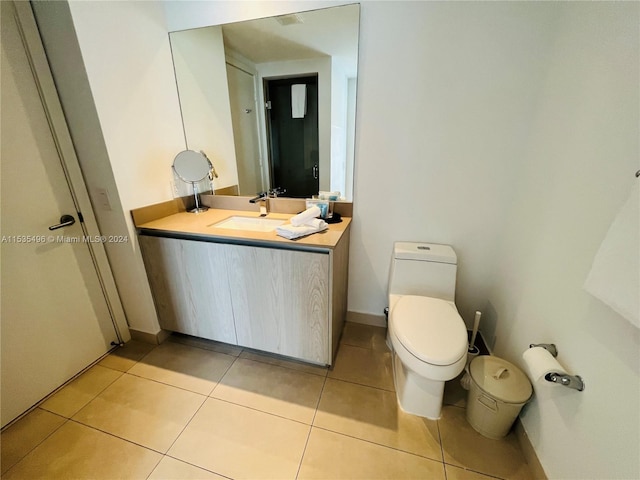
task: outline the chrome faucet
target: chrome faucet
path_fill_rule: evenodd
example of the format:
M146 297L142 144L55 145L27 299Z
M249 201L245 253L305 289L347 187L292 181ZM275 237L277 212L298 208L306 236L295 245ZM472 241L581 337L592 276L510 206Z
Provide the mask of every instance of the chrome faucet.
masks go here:
M249 200L250 203L259 203L260 213L260 217L268 215L267 206L267 201L269 197L269 192L259 192L256 197Z
M269 198L277 198L278 195L281 195L287 191L279 186L274 189L257 193L257 196L249 200L250 203L260 203L260 215L265 217L268 213L267 208L268 201Z
M269 196L268 192L261 192L257 193L257 196L249 200L250 203L255 203L263 201L265 201Z

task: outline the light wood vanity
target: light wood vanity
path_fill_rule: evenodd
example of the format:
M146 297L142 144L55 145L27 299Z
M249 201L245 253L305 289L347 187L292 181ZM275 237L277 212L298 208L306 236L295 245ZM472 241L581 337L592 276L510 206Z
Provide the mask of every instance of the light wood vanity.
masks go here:
M332 364L346 315L350 218L344 217L341 223L331 225L328 231L292 241L277 236L275 232L261 232L215 228L211 225L235 215L258 216L257 212L222 209L213 209L197 215L180 211L156 218L159 214L144 208L132 212L139 234L139 240L160 323L163 329L283 355L318 364ZM271 213L267 217L289 219L293 214Z

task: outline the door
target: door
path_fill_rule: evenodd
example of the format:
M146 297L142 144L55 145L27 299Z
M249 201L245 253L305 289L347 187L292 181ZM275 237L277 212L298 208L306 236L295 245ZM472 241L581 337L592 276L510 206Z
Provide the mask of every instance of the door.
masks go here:
M0 218L1 254L0 268L1 286L1 423L5 425L108 351L119 340L88 243L84 242L83 231L74 197L70 188L50 122L50 111L46 109L40 96L41 89L32 72L33 57L24 44L25 35L16 16L16 6L11 2L2 1L1 6L1 105L2 111L1 134L1 214ZM60 223L62 215L70 215L74 222L54 230L47 228ZM36 31L29 4L18 5L20 12L29 11L31 32Z
M329 254L268 248L234 245L228 245L226 260L237 337L239 345L301 359L320 364L331 364L329 333Z
M168 330L232 344L237 343L233 314L226 272L225 260L229 246L213 243L141 235L139 239L146 269L161 327Z
M258 127L255 107L256 105L254 90L254 76L247 72L231 64L226 64L234 139L238 175L239 195L248 195L252 196L263 190L258 142Z
M306 198L319 193L319 145L318 122L318 75L311 76L265 80L265 91L267 106L267 133L269 148L271 187L283 187L286 191L286 197ZM292 114L292 85L306 85L306 111L299 119Z

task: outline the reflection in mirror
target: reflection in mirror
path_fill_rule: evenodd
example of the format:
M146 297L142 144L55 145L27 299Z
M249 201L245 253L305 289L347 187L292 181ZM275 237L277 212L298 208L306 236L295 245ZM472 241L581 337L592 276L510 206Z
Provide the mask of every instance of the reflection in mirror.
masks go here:
M219 177L215 183L216 189L237 186L240 195L254 195L258 192L281 188L291 197L310 197L322 191L340 192L343 199L352 201L359 10L359 5L355 4L294 14L170 33L170 38L187 148L207 151L218 168Z
M217 174L210 161L203 152L197 152L190 150L186 150L179 153L175 158L172 167L174 172L179 179L186 183L190 183L193 188L193 192L195 199L195 208L189 211L193 213L200 213L209 209L205 206L200 206L198 195L198 183L206 179L211 182Z

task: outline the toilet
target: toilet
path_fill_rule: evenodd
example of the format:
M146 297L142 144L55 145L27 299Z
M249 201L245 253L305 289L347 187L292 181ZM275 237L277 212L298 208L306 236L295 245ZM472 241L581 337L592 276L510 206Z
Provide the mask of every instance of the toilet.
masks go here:
M399 404L405 412L432 419L439 419L441 412L445 381L451 380L461 373L467 361L467 333L466 326L454 303L457 266L457 257L452 247L447 245L404 242L395 242L389 280L389 309L387 342L392 350L394 383Z

